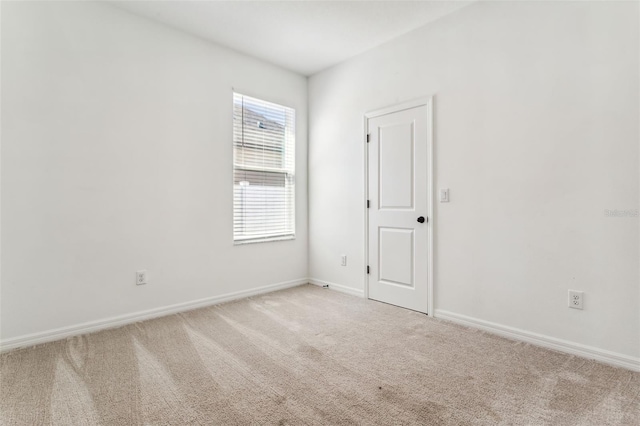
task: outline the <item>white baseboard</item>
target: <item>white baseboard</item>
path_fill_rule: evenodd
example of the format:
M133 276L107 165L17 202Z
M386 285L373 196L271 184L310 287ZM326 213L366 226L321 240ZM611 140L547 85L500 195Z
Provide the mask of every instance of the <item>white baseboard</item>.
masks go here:
M479 329L508 338L529 343L551 349L566 353L600 361L608 364L636 371L640 371L640 358L633 357L585 345L564 340L519 329L446 311L435 309L435 317L473 328Z
M363 298L364 296L364 290L360 290L329 282L313 278L309 278L308 281L311 284L319 286L328 286L329 289L356 296Z
M18 348L31 346L82 334L95 332L100 330L119 327L128 324L190 310L275 291L306 284L310 281L306 278L294 280L226 294L152 309L98 320L21 336L0 341L0 352L4 352Z

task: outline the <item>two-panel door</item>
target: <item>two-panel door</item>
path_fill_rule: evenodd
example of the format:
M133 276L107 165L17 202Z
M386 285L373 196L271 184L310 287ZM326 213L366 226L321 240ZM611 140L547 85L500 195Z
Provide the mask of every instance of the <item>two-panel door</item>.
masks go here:
M429 104L375 116L367 120L369 138L368 149L368 267L368 292L369 298L421 312L428 313L428 299L429 247L428 238L429 216L429 160L428 156Z

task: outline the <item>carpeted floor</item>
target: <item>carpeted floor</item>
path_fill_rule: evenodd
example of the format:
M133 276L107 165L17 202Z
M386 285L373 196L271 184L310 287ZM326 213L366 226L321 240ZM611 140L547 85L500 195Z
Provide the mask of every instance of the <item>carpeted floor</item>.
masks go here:
M7 353L1 356L0 425L143 425L343 424L490 425L640 425L640 374L509 340L437 320L418 313L308 285L265 295Z

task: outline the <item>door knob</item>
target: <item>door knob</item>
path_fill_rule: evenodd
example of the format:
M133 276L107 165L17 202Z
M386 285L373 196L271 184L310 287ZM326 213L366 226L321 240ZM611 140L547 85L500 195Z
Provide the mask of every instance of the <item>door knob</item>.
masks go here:
M423 216L419 216L421 217L418 217L417 221L420 223L424 223L425 222L425 218Z

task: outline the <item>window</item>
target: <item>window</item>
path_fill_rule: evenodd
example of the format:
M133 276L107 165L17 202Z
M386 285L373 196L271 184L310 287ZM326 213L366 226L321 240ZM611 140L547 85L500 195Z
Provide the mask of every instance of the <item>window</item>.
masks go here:
M239 94L234 92L233 129L234 163L234 243L242 243L290 239L295 238L295 110L290 108Z

